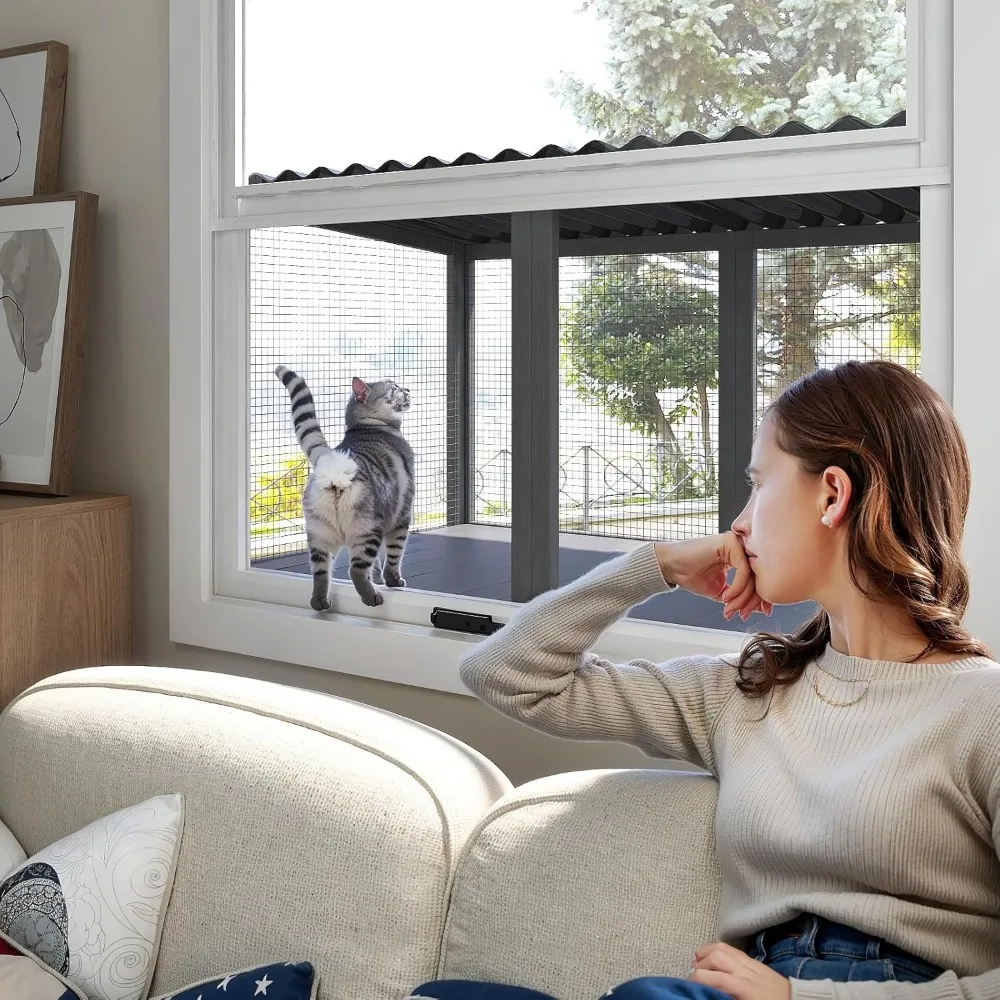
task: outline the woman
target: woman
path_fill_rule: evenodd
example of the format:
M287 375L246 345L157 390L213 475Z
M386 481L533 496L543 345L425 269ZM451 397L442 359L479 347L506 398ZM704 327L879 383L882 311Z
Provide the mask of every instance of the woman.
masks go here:
M718 848L729 904L720 915L722 942L707 943L695 956L690 979L646 978L618 986L608 995L619 1000L884 1000L998 1000L1000 994L1000 670L985 647L961 627L969 586L960 551L971 477L964 442L947 403L915 375L893 363L849 363L809 374L786 389L767 411L754 443L750 470L751 498L726 535L643 545L523 607L505 627L463 657L461 678L480 698L509 715L552 735L631 742L651 755L698 763L719 778ZM722 601L726 618L770 611L772 605L814 600L822 609L792 636L756 634L737 658L686 657L664 662L611 663L587 651L609 625L638 603L675 586ZM531 990L454 982L424 985L414 995L490 999L543 996Z

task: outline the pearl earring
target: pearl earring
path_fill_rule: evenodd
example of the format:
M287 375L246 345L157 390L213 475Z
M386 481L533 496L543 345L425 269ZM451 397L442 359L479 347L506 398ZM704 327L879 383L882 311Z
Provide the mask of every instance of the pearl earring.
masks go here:
M827 527L831 527L832 523L829 515L825 514L821 517L821 523Z

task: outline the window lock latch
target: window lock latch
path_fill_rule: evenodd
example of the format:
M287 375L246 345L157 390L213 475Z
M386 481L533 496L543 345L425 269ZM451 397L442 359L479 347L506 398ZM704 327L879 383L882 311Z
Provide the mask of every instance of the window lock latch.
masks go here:
M435 607L430 614L430 622L435 628L444 629L475 635L489 635L502 628L502 623L494 621L491 615L486 615L466 612L445 608Z

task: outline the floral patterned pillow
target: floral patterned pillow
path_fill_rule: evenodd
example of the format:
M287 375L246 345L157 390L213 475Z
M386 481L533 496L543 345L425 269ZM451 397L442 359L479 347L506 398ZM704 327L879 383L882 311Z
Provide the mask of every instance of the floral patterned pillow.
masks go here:
M116 812L45 848L5 877L0 886L0 931L77 987L90 1000L140 1000L147 996L158 949L163 919L172 884L183 822L183 803L180 795L164 795Z

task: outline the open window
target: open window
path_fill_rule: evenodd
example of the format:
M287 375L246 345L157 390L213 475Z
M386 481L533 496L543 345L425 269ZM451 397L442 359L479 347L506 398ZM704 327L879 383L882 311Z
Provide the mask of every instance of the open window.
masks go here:
M411 593L427 604L465 609L464 601L522 602L643 541L690 538L726 529L746 499L745 469L756 422L780 388L816 367L853 359L889 358L920 370L919 189L905 188L652 205L256 230L250 231L248 569L308 576L310 563L299 501L308 469L292 430L287 393L272 372L284 363L308 379L331 444L339 438L352 377L393 379L411 390L413 403L402 427L416 454L416 505L403 567ZM679 625L743 631L743 622L726 622L714 601L673 593L645 603L632 616ZM774 622L788 630L813 611L805 606L776 609ZM347 551L334 563L334 576L351 600Z

